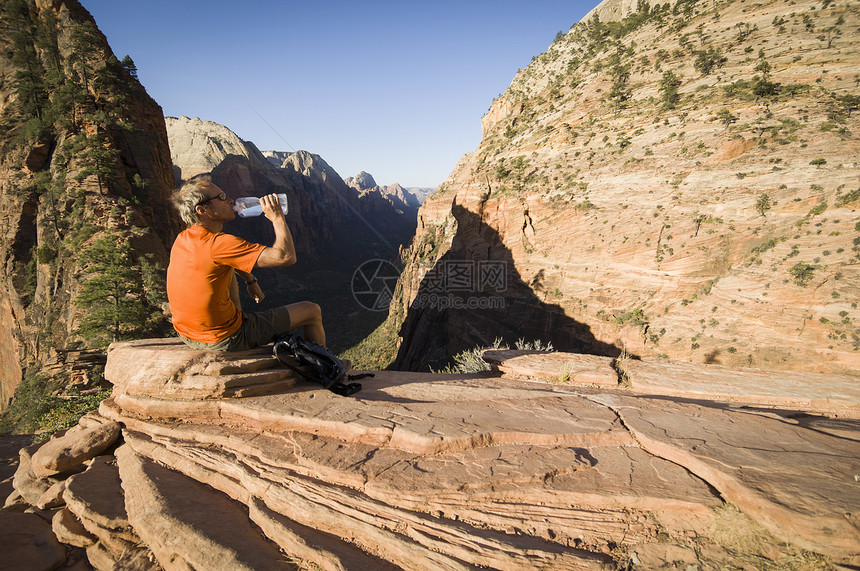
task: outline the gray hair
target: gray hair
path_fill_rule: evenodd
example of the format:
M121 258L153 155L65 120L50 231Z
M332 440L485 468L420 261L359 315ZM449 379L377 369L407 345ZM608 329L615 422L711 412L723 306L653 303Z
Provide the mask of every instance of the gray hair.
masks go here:
M211 183L211 176L207 174L195 176L185 182L179 190L172 196L172 202L177 209L182 219L189 228L200 224L200 219L195 207L200 203L207 200L207 195L200 187L201 183Z

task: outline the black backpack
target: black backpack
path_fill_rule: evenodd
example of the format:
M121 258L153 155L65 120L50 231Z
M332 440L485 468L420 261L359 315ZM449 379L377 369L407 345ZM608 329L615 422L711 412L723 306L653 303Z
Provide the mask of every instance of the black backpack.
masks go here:
M347 382L366 377L373 377L374 374L347 375L344 363L326 349L297 335L285 335L277 340L274 344L273 351L274 357L307 380L321 384L325 388L341 396L350 396L362 389L361 383ZM307 373L299 368L287 358L291 358L298 362L299 366L303 365L310 366L315 372L316 376Z

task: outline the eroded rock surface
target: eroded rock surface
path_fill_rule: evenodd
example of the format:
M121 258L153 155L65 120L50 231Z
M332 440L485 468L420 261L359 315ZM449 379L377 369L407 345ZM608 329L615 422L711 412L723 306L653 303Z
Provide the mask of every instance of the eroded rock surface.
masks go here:
M137 454L127 445L117 450L117 458L126 493L126 505L135 527L166 569L225 569L244 570L288 568L277 563L285 558L274 545L252 530L246 509L202 483L169 469Z
M58 438L53 438L34 453L31 459L31 470L34 475L40 478L54 476L78 467L88 460L103 452L118 439L120 427L117 423L106 419L97 414L90 414L83 416L77 425Z
M54 532L68 545L86 548L89 562L97 568L293 568L310 563L324 569L464 569L468 568L649 569L669 565L700 569L751 566L765 559L777 565L817 567L860 564L859 495L860 424L855 413L860 402L850 378L810 376L804 390L802 374L794 377L790 399L777 399L761 371L675 364L667 361L637 362L559 353L492 351L486 357L498 371L480 375L447 375L381 371L356 396L344 398L292 377L265 350L235 356L187 350L171 340L116 343L109 353L107 375L116 388L95 417L122 426L122 445L59 476L35 477L27 459L60 447L49 443L23 450L18 482L47 487L59 480L65 505L53 517ZM267 395L240 396L223 388L259 373L281 375ZM769 378L774 387L787 381L779 374ZM81 425L54 439L60 442Z
M193 350L175 339L154 340L153 339L112 345L106 374L124 394L140 396L146 395L185 399L201 399L268 394L282 391L294 385L295 380L289 371L278 365L276 360L264 358L271 354L271 350L261 349L232 353L227 355L206 351Z
M2 568L12 570L47 571L56 568L66 560L65 550L51 531L51 525L36 515L29 513L16 513L0 512L0 553L2 553Z

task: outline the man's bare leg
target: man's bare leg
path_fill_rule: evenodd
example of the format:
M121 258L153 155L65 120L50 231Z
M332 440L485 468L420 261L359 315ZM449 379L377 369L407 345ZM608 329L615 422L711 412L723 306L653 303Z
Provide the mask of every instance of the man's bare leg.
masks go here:
M290 316L290 328L303 327L303 337L310 342L326 347L326 341L325 332L323 327L320 306L312 302L306 301L291 304L286 307Z

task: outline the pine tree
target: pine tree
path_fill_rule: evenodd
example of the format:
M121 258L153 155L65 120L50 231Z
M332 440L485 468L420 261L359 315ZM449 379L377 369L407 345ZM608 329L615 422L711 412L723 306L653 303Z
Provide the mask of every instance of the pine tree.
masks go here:
M157 331L164 326L165 318L160 307L165 298L162 287L163 279L157 275L158 269L151 259L146 258L138 265L133 258L131 246L116 235L106 235L84 250L79 259L86 275L82 290L75 301L78 307L87 310L76 332L86 340L100 346L105 346L112 342L127 339L140 338Z
M127 53L121 61L122 66L126 69L130 76L136 80L138 80L138 73L137 68L132 58Z
M771 209L771 201L769 195L763 192L762 192L757 199L755 205L755 209L761 216L765 216L766 212Z
M753 91L757 99L764 97L771 97L777 95L779 91L779 84L774 82L770 81L771 65L765 58L764 50L760 50L759 55L759 61L753 69L761 74L753 76Z
M673 72L667 69L663 74L660 85L660 90L663 94L663 106L667 109L674 109L677 104L680 100L678 89L682 83L680 78Z
M106 194L109 181L116 177L119 152L111 145L107 135L103 130L103 125L107 124L107 119L103 112L95 116L91 115L87 117L99 127L99 132L89 135L82 133L75 137L71 150L76 158L80 161L79 166L79 171L74 177L77 182L81 182L91 176L96 176L99 190L102 194Z
M61 84L65 78L63 67L63 61L58 42L59 31L57 18L52 10L44 10L42 18L37 22L35 38L36 44L42 55L42 61L45 67L46 75L46 82L50 88L55 88Z
M48 96L45 83L45 70L35 48L36 43L35 26L28 1L22 0L11 0L5 7L9 20L15 24L11 33L12 55L12 63L17 70L14 75L13 84L17 94L17 110L29 123L25 137L32 135L40 135L44 128L42 124L42 116L48 104Z
M92 51L92 47L100 44L102 41L100 34L94 23L85 21L74 27L70 35L71 52L67 58L67 62L73 72L77 74L84 89L89 92L91 82L95 69L91 61L90 55Z
M727 128L734 123L738 121L738 117L734 115L726 109L721 109L716 118L718 120Z

